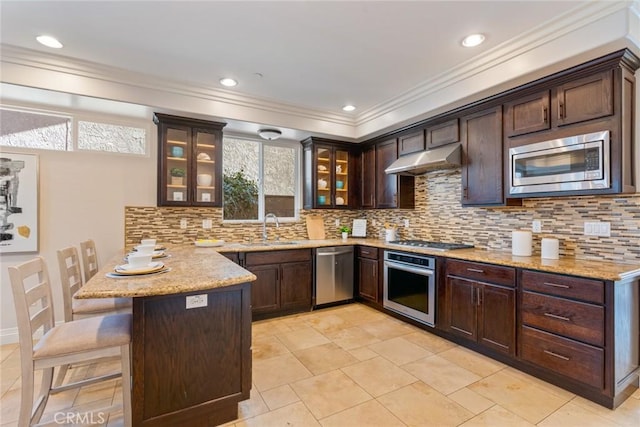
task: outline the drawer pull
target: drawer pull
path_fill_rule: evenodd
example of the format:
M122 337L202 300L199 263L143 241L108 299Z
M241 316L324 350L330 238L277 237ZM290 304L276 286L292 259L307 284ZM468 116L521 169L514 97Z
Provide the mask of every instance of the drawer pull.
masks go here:
M569 322L572 320L569 318L557 315L550 313L544 313L544 316L549 317L556 319L565 321Z
M484 273L484 270L480 269L471 268L467 268L467 271L471 272L480 273Z
M544 352L545 353L552 356L563 360L568 361L571 359L567 357L547 350L543 350Z
M569 289L570 287L571 286L560 284L558 284L547 282L542 283L547 286L555 287L560 288Z

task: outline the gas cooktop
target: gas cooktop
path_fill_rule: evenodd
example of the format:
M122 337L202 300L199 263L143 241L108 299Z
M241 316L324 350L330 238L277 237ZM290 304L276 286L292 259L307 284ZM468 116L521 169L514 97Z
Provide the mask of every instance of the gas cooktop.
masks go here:
M444 251L458 249L473 248L474 246L469 244L437 242L420 240L396 240L394 241L390 241L387 243L403 246L407 246L423 248L431 249L440 251Z

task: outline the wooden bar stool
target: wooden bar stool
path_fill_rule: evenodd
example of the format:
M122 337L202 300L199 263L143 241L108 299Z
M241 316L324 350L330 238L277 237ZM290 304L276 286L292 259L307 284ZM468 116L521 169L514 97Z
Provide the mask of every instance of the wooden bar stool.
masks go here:
M19 427L25 427L38 422L43 414L50 394L107 380L122 377L124 425L131 426L131 370L130 366L131 314L117 314L105 316L99 316L67 322L55 326L50 279L44 258L38 257L19 265L8 267L13 294L19 333L22 378ZM121 373L113 374L90 378L60 387L53 387L53 373L56 366L100 361L118 355L121 360ZM34 402L34 374L35 370L43 370L42 383L36 400ZM103 410L115 410L113 406Z

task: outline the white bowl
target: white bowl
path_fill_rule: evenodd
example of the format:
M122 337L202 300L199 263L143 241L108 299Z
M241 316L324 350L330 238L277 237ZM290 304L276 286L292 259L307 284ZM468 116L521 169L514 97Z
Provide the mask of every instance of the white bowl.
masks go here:
M129 265L133 268L142 268L148 266L152 261L152 253L147 254L138 252L129 254L127 260Z
M139 245L135 247L135 248L138 253L151 255L154 251L155 249L155 244L145 244L143 245Z
M197 184L200 186L211 186L212 180L212 175L208 174L198 174L197 177Z
M142 239L141 241L141 245L156 245L156 239Z

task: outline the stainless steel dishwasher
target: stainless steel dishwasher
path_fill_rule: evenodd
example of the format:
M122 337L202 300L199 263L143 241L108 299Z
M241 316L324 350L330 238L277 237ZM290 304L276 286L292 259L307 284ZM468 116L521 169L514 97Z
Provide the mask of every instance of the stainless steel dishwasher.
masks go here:
M316 249L316 274L314 291L315 299L315 306L344 301L353 299L354 277L354 253L353 246L341 246L337 247L326 247Z

